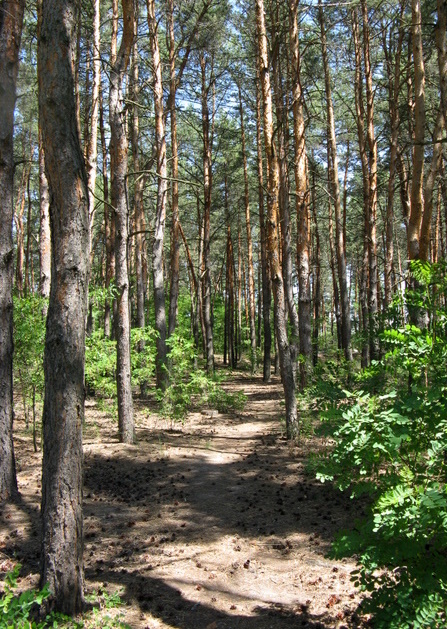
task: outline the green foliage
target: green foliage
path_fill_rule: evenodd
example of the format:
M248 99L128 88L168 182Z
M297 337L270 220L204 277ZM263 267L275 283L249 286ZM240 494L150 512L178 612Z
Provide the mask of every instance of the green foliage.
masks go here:
M394 628L417 627L444 627L447 623L447 447L447 376L445 367L447 355L446 312L440 306L439 291L446 289L439 277L439 267L418 266L418 281L423 282L419 298L412 294L413 303L428 308L430 326L423 331L411 325L395 330L386 330L381 338L388 351L383 360L372 367L369 376L384 375L383 383L388 383L388 389L380 396L363 391L346 395L344 402L332 405L325 416L334 440L334 448L320 462L318 476L322 481L331 480L342 490L350 488L353 498L366 493L370 505L366 520L358 524L355 530L341 535L334 546L334 553L339 556L358 554L360 567L354 575L355 583L369 594L363 607L374 614L374 627ZM368 373L362 380L362 386L368 383Z
M37 295L33 295L28 297L14 298L14 375L20 384L22 395L28 400L32 400L33 390L42 397L44 389L44 377L43 364L45 337L45 312L48 305L45 299Z
M244 407L246 399L242 393L232 394L225 392L216 376L209 377L204 370L194 368L197 356L193 341L175 334L167 340L169 351L168 369L169 375L169 384L165 391L159 391L158 396L161 406L162 414L176 421L184 421L188 413L194 406L199 407L208 404L221 412L227 412L234 409L239 410Z
M47 627L57 627L57 624L49 624L54 619L50 619L39 622L31 619L33 615L50 595L47 585L41 591L33 590L24 591L20 595L16 595L17 581L20 573L21 565L17 563L13 570L5 576L5 581L4 592L0 600L0 629L44 629Z
M91 336L86 338L85 375L86 388L89 392L102 398L114 400L116 396L116 341L105 338L101 330L96 330ZM153 376L155 361L155 331L151 328L136 328L131 331L131 355L132 385L138 385L145 383Z
M16 594L21 565L17 563L12 571L5 575L4 592L0 599L0 629L129 629L129 625L123 622L121 613L113 616L107 613L124 605L118 593L109 593L101 588L94 596L89 596L85 599L94 606L92 610L84 614L80 620L75 620L62 614L52 612L39 620L38 615L43 603L49 599L51 595L47 584L40 590L33 589Z

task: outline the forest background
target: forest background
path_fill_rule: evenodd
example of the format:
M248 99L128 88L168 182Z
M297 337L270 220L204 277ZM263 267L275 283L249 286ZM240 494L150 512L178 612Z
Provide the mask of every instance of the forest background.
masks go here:
M82 528L80 429L84 391L84 333L86 391L115 408L120 441L131 443L135 437L133 397L156 387L162 412L180 420L199 396L217 404L241 405L243 399L224 395L214 376L216 357L233 370L247 361L268 382L273 367L281 376L284 390L286 435L296 440L307 398L330 406L327 421L336 449L318 470L320 477L371 495L372 509L360 536L341 540L338 547L362 557L358 583L371 592L375 613L402 626L402 616L426 626L442 626L446 615L444 542L446 533L445 454L447 185L444 171L447 104L446 2L417 0L323 3L202 0L154 2L2 2L0 51L6 131L2 131L2 322L1 497L16 494L12 429L12 377L37 434L43 400L44 466L44 529L60 529L53 487L64 452L71 448L74 459L61 465L67 474L75 474L76 495L59 495L58 500L75 502L74 530ZM49 582L57 607L70 614L82 608L80 545L69 557L56 552L44 534L43 583ZM69 65L59 68L56 41L69 48ZM57 429L62 399L70 429L63 436ZM63 584L54 564L78 566ZM395 570L379 578L373 572L379 566ZM68 375L73 373L73 392L64 390ZM14 338L12 332L12 295L14 299Z

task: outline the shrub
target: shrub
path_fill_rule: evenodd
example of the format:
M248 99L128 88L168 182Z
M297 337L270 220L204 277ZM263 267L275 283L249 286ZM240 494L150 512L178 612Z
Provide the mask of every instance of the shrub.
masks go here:
M447 358L446 313L438 298L445 289L445 283L438 267L428 268L425 264L417 277L424 279L419 302L414 292L410 298L421 307L429 308L429 328L422 330L410 325L396 330L386 330L381 338L388 351L383 360L372 367L376 371L392 375L390 388L380 396L361 391L354 395L349 393L343 405L332 406L326 416L335 445L320 463L318 475L321 481L332 480L341 489L350 489L354 497L367 493L370 505L366 519L352 531L340 534L333 551L339 556L358 554L360 566L354 577L356 584L369 594L364 603L364 608L374 614L374 627L394 628L419 627L445 627L447 622L447 376L445 367Z

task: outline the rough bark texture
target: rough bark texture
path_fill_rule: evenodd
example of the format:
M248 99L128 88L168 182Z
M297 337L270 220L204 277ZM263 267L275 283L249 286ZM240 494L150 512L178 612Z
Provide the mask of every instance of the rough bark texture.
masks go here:
M128 260L128 227L129 213L127 192L128 150L122 90L122 83L131 52L134 32L133 22L134 16L134 7L133 0L123 0L123 33L120 48L110 73L109 112L111 137L110 144L111 166L111 203L114 209L115 217L115 272L117 292L117 309L115 325L115 332L117 343L117 375L118 424L120 441L133 444L135 438L134 429L133 402L131 384L129 291Z
M292 227L291 223L289 198L290 194L288 167L288 148L287 144L288 124L287 109L284 102L284 94L281 67L281 58L285 51L281 46L279 5L276 0L273 18L273 36L274 42L273 49L272 70L276 110L277 128L275 132L278 142L279 195L278 199L279 209L279 229L281 237L280 241L284 290L291 330L290 347L292 362L296 371L299 339L299 328L298 313L294 299L293 286Z
M207 368L207 373L212 373L214 369L214 353L213 334L211 310L211 280L210 257L210 224L211 202L212 180L212 162L210 134L210 120L208 104L208 94L209 88L206 84L206 61L205 56L202 52L200 59L201 71L201 82L202 88L201 92L202 116L203 152L204 188L203 244L203 273L202 278L203 288L202 292L203 296L203 318L205 330L205 348Z
M306 384L311 363L312 347L311 305L310 260L310 227L309 204L309 189L307 173L307 165L303 108L303 99L300 80L300 61L297 14L298 0L293 0L290 4L290 22L289 33L292 56L292 95L293 99L294 149L295 198L297 221L297 260L299 287L299 304L298 308L299 324L300 380L300 387L303 391Z
M19 51L25 1L11 1L3 0L0 4L0 177L0 360L0 501L16 494L17 486L13 442L13 304L12 296L13 288L13 246L12 231L13 209L13 181L14 171L13 138L14 116Z
M43 526L41 584L48 583L52 596L52 605L59 611L73 615L81 610L83 602L83 563L82 474L83 469L82 428L84 413L84 368L85 322L87 309L89 253L88 196L87 180L77 127L74 90L74 68L76 3L65 0L46 0L43 5L42 23L39 46L39 101L46 170L50 193L50 211L52 246L52 264L50 297L47 321L45 352L45 394L43 416L42 515Z
M368 212L368 229L367 233L369 264L369 290L368 294L369 326L370 358L374 360L379 358L378 319L378 278L377 255L377 146L374 127L374 93L372 79L372 73L370 57L368 12L366 0L361 0L363 24L363 43L366 96L366 132L368 151L368 184L369 192L368 199L369 203Z
M441 103L444 116L444 122L447 127L447 44L446 40L447 20L447 0L437 0L438 23L437 24L435 33L436 39L436 44L438 55L438 62L440 81Z
M39 185L40 207L40 220L39 243L40 265L40 273L39 292L43 297L48 298L50 293L51 277L51 240L50 227L49 204L49 196L48 183L45 172L45 160L41 137L41 133L39 130Z
M341 309L341 327L342 345L346 361L352 362L351 334L350 307L347 280L345 243L343 239L343 227L339 184L338 163L336 144L334 114L333 109L331 83L323 12L321 0L319 0L319 18L321 34L321 42L325 82L327 113L328 140L331 156L329 170L332 194L334 201L335 229L336 233L336 250Z
M169 41L170 83L170 112L171 133L172 171L171 198L171 213L172 217L171 236L170 273L170 293L169 304L168 335L170 336L174 333L177 321L179 289L180 238L179 223L179 198L178 175L179 162L178 157L177 123L176 108L176 100L177 80L175 67L176 63L176 56L174 30L174 0L168 0L167 6L168 10L168 17L167 22Z
M265 26L264 7L263 0L256 0L256 23L259 73L263 98L264 124L264 137L268 168L267 204L268 210L268 250L275 305L275 324L281 370L285 399L286 425L287 438L292 438L297 434L298 430L296 400L296 388L293 365L287 333L286 316L286 308L283 279L279 255L279 247L277 226L278 214L278 166L273 134L273 117L268 55L268 44Z
M248 171L244 120L243 111L242 93L240 84L238 84L239 103L239 107L241 130L242 155L243 161L244 185L244 198L245 216L247 239L247 255L248 277L248 293L249 313L250 335L251 358L252 374L256 371L257 364L256 355L256 331L255 308L255 289L253 259L253 253L250 212Z
M89 202L89 209L90 215L89 219L90 231L90 250L91 248L91 234L93 225L95 210L95 195L97 164L97 146L99 110L99 96L101 77L100 36L100 0L94 0L93 5L93 64L93 72L91 94L91 104L90 127L86 149L86 163L88 178Z
M420 0L412 0L412 38L414 73L414 92L415 96L414 117L414 133L413 166L411 189L411 206L407 232L408 246L408 255L410 260L419 259L420 231L423 212L424 145L425 125L425 72L422 45L421 7Z
M262 278L262 298L264 341L263 382L270 382L271 376L271 354L272 336L270 316L271 302L271 286L268 262L266 229L264 211L264 183L262 150L261 107L259 68L257 68L256 91L256 116L257 150L258 190L258 201L260 228L260 242L261 256Z
M163 248L166 218L167 172L166 143L164 119L163 92L161 60L158 39L158 29L156 17L154 0L147 0L148 22L152 59L152 72L155 120L155 140L157 155L157 197L156 214L154 224L154 236L152 258L153 288L154 292L155 328L158 334L156 343L157 347L156 370L156 380L158 388L165 389L167 382L167 372L166 368L167 356L167 347L166 342L167 332L163 266Z
M141 328L145 328L145 299L146 295L145 266L144 252L145 248L145 224L143 190L144 186L143 176L140 172L141 167L140 162L140 140L139 117L139 55L136 35L133 43L132 60L132 76L131 87L132 113L131 144L133 161L134 177L134 209L135 239L135 262L136 284L137 322L137 327ZM144 340L139 343L139 351L142 351L144 347ZM135 35L137 31L138 14L135 17Z
M391 303L393 292L392 280L394 257L394 231L393 227L394 217L394 191L397 168L398 142L398 134L400 121L398 103L400 88L400 65L404 33L403 22L403 14L406 3L402 1L400 11L400 24L398 32L398 39L394 56L394 68L391 59L391 52L387 49L386 36L384 32L383 48L385 55L389 86L388 95L388 102L390 121L390 170L388 182L386 214L386 233L385 237L386 247L385 253L384 286L385 293L384 306L385 311Z

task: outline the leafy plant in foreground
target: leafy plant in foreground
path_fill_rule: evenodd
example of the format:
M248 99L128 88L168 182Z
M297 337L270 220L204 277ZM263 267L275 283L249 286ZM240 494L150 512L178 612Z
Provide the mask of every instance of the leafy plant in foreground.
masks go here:
M447 376L445 367L447 358L446 313L438 298L446 284L439 281L439 269L435 267L430 275L424 266L425 280L421 302L424 308L430 305L429 328L422 330L410 325L400 329L384 331L382 340L389 350L382 361L373 367L392 377L383 379L393 386L379 396L362 391L354 395L348 394L344 405L333 406L326 416L334 442L334 448L321 461L318 476L322 481L331 480L341 489L350 489L354 498L365 493L369 496L370 506L367 518L352 531L341 534L334 546L335 555L341 556L357 554L361 568L354 574L356 584L369 594L363 607L374 614L374 627L394 628L445 627L447 622Z

